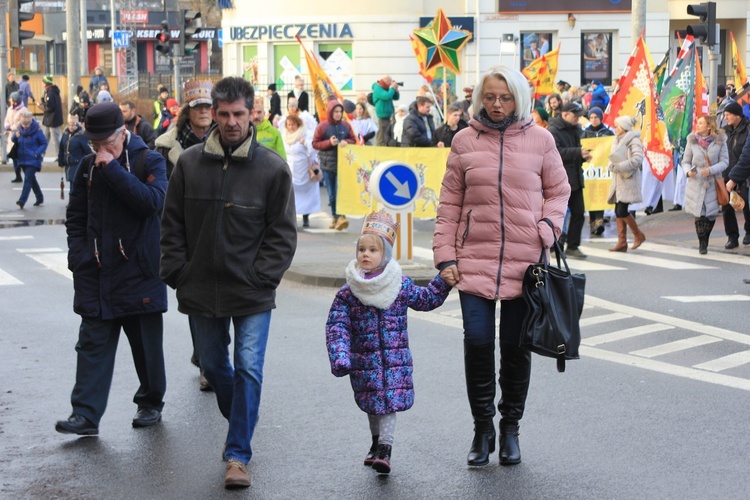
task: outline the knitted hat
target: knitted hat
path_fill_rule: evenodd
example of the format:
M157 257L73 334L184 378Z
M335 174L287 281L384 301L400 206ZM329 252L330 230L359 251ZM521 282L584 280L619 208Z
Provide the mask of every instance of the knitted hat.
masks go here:
M112 96L109 91L103 90L101 90L97 95L96 101L99 102L113 102L113 100Z
M736 102L733 101L727 105L724 109L724 112L727 112L734 115L742 117L743 116L743 110L741 105Z
M184 98L184 102L190 105L191 108L202 104L212 105L211 92L214 84L210 81L189 80L185 85Z
M535 108L534 109L539 116L543 121L548 122L550 117L549 116L548 112L546 111L544 107L540 106Z
M53 76L51 75L45 75L42 80L44 84L53 84Z
M592 107L589 111L588 116L590 117L592 114L597 116L600 120L603 118L603 114L602 110L598 107Z
M18 104L19 103L21 102L21 93L17 91L16 92L12 92L9 97L10 97L11 100Z
M636 122L635 117L628 116L625 115L617 117L614 121L617 126L626 131L631 131Z
M386 212L382 210L381 211L370 213L365 219L362 229L361 234L372 234L381 236L391 245L393 245L395 240L399 224L393 221L392 217Z
M177 106L179 107L179 103L177 100L173 98L169 98L166 102L166 107L169 111L172 107Z
M116 130L124 125L124 118L119 106L115 102L101 102L96 104L90 108L85 117L85 129L84 136L90 140L101 140L110 137Z

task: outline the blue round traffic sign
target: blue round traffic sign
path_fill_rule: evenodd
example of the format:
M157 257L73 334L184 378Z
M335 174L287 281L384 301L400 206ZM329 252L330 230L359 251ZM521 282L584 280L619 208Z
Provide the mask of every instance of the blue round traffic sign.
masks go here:
M415 201L421 188L419 176L415 168L405 163L392 161L382 163L373 170L370 181L370 189L373 195L388 208L399 210L406 208Z

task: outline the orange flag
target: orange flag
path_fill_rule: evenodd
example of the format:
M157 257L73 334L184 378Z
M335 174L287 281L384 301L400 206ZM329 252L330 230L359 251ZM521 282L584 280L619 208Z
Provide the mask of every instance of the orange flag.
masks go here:
M535 87L535 98L548 95L555 92L554 82L558 68L560 46L559 43L557 48L548 52L530 63L522 71L527 78Z
M328 102L332 99L336 99L339 103L344 104L344 98L329 77L322 68L316 56L310 53L303 44L299 36L295 36L304 50L306 61L312 84L315 106L319 119L321 122L327 119L327 108Z
M709 99L707 86L703 75L700 61L698 57L697 46L694 46L693 50L695 51L693 61L695 65L695 70L694 105L694 110L692 126L692 130L695 130L695 125L698 117L709 115Z
M733 33L730 30L730 34L732 45L732 65L734 72L734 77L735 85L738 91L747 83L748 79L744 63L738 49Z

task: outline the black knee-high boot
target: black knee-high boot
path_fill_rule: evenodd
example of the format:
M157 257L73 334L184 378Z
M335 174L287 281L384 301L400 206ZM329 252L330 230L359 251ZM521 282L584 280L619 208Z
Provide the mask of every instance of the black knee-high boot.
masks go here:
M468 466L483 466L489 464L489 456L495 449L496 434L493 422L495 407L496 384L495 379L495 353L494 342L480 346L472 345L464 341L465 369L468 398L474 422L475 435L467 459Z
M715 223L715 220L710 220L703 216L702 217L696 218L695 221L696 232L699 240L699 254L706 254L708 246L709 238Z
M514 345L501 342L501 349L500 386L502 394L498 407L501 415L499 444L500 448L500 465L515 465L521 462L521 456L518 436L519 432L519 422L523 415L530 381L531 361L531 351Z

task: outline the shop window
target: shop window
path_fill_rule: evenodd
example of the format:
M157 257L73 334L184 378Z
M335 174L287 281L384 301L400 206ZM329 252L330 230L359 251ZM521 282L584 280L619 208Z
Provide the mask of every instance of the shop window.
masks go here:
M242 59L243 78L255 86L257 86L258 80L258 49L257 45L246 45L242 47L243 54Z
M352 44L326 43L322 43L318 45L318 52L322 67L339 91L349 91L353 90L353 79Z
M296 43L292 45L274 45L274 77L273 82L276 83L278 92L286 91L287 92L294 88L294 77L300 74L301 49L299 44ZM269 84L271 82L269 77Z
M596 80L607 86L612 85L612 32L587 32L581 34L581 51L582 85Z
M538 32L520 33L521 51L521 71L532 62L549 52L552 48L552 40L553 34L548 32L544 33Z

